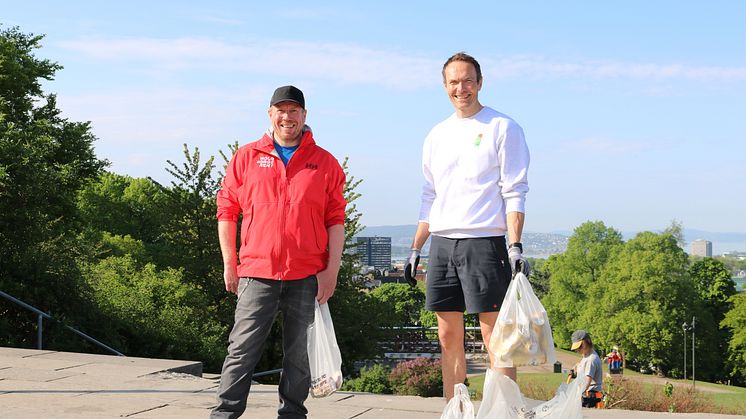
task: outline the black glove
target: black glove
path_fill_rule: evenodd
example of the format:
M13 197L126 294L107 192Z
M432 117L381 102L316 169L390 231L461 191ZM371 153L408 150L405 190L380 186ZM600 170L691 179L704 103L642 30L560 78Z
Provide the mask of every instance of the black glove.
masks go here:
M414 287L417 284L416 275L420 257L420 250L413 249L405 265L404 272L404 276L410 286Z

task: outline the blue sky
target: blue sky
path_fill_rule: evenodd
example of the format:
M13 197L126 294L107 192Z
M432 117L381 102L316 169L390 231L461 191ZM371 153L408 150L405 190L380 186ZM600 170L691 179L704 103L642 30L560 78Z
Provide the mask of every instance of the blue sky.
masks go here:
M598 220L623 231L662 230L675 218L691 229L746 233L746 144L746 25L746 2L629 1L613 6L598 2L391 2L225 2L103 2L1 1L0 23L46 36L38 56L55 60L65 67L45 89L58 94L60 108L69 119L92 122L98 156L112 161L112 171L137 177L149 176L167 183L166 160L182 161L182 143L198 147L203 155L216 155L237 139L241 144L257 139L268 126L266 110L271 93L278 85L295 84L306 93L308 119L318 143L340 158L349 157L351 174L362 180L358 204L366 225L411 224L417 219L422 178L420 168L421 144L430 127L454 112L439 80L442 61L457 51L466 51L479 59L485 76L480 101L516 119L523 126L532 155L526 231L570 230L586 220Z

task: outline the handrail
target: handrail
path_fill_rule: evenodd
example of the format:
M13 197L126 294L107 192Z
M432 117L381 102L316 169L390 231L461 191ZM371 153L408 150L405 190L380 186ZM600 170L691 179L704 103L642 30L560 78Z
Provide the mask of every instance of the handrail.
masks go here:
M407 334L415 332L422 339L405 339L401 340L397 339L386 342L379 342L379 344L392 344L399 347L402 351L406 348L412 349L412 345L420 349L413 352L425 352L429 353L433 350L437 350L439 346L437 337L430 339L433 333L438 332L438 327L414 326L385 326L380 329L398 332L397 335L402 334ZM472 326L463 326L464 334L464 347L466 351L470 353L483 351L487 343L483 341L481 334L481 328ZM412 351L403 351L408 353Z
M0 290L0 296L30 311L34 312L38 316L37 339L37 349L42 350L43 320L45 318L56 321L69 330L77 334L90 342L95 344L119 356L125 356L124 354L91 337L84 333L74 328L69 326L54 318L50 315L16 298Z

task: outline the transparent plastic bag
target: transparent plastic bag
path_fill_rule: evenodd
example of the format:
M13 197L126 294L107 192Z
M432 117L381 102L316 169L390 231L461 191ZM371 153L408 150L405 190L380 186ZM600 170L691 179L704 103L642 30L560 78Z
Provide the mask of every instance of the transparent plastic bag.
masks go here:
M582 419L581 399L583 384L578 378L569 384L562 383L557 390L553 398L533 408L528 408L517 384L508 377L493 369L487 370L483 391L483 398L476 419Z
M531 409L535 414L531 418L540 419L578 419L582 418L582 394L584 386L584 380L576 379L569 384L561 383L553 398Z
M462 383L454 385L454 396L447 404L441 416L441 419L475 419L474 407L470 399L468 388Z
M522 417L521 415L525 409L525 404L518 385L508 377L493 369L487 369L483 390L483 396L481 404L477 414L476 419L517 419Z
M511 282L504 298L489 345L490 349L494 356L494 367L513 367L529 365L553 364L556 360L554 345L550 323L545 309L534 293L527 277L522 273L518 273Z
M342 384L341 355L337 342L329 309L327 303L320 305L316 300L315 307L314 323L309 326L307 344L311 377L311 383L310 394L316 398L325 397L340 389Z

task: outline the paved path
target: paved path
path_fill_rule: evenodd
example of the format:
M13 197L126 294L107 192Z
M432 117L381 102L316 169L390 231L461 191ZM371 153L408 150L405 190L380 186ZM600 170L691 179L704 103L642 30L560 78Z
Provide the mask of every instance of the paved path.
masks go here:
M193 371L196 367L194 362L109 356L9 348L0 348L0 418L114 418L121 417L144 418L207 418L214 401L217 380L183 373L177 371ZM308 399L309 419L402 419L438 419L444 406L443 399L406 396L376 395L364 393L338 392L325 399ZM584 418L626 419L653 418L701 419L712 418L733 419L737 416L693 414L678 414L586 409L583 413ZM276 386L254 385L249 401L249 409L243 417L260 418L276 418L277 398Z

